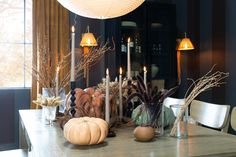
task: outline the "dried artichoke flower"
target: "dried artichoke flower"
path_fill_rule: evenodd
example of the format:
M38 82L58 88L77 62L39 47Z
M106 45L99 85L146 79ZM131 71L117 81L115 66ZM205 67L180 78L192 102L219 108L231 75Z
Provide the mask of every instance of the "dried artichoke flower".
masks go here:
M46 97L40 94L37 95L37 100L33 100L33 104L34 103L41 106L59 106L63 101L59 96L57 97L52 96L54 97Z

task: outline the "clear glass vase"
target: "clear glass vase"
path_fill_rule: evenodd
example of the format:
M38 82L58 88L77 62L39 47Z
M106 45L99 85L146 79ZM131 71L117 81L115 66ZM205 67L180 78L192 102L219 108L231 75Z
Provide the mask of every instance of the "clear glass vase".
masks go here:
M55 96L55 88L42 88L42 95L46 97L51 97ZM59 106L59 110L57 110L61 113L64 113L66 109L66 101L63 101ZM61 100L65 100L66 98L66 96L65 89L62 89L62 87L59 91L58 97L59 95L61 99Z
M175 116L178 117L176 116L180 116L182 117L178 123L177 122L176 134L175 134L177 138L184 139L186 139L188 136L188 131L187 127L188 123L188 108L182 112L182 115L179 115L181 111L181 108L182 106L178 104L174 104L176 105L172 105L170 106L173 111Z
M48 123L49 125L53 125L53 120L55 120L56 116L56 114L57 106L43 106L42 109L43 114L45 119Z

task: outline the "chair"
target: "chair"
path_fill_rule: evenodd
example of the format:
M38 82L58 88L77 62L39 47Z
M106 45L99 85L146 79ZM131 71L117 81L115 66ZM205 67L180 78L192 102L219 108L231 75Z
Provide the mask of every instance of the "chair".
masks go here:
M229 116L230 106L228 105L224 105L209 103L201 101L195 100L193 100L190 107L190 117L194 119L194 120L203 125L216 129L221 129L221 131L227 132L229 120Z
M181 99L168 97L164 99L163 104L165 107L170 108L171 108L171 105L180 105L184 103L184 99ZM177 111L178 113L177 109L172 108L173 114L174 112L175 118L177 115Z
M235 132L236 130L236 108L235 106L232 110L231 115L231 119L230 124L231 122L231 126Z

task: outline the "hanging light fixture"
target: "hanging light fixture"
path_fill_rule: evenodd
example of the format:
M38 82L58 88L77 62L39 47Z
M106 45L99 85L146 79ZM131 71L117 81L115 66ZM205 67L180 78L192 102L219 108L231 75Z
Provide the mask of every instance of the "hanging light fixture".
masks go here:
M59 3L70 11L81 16L88 17L88 18L105 19L113 18L121 16L126 14L132 11L142 4L145 0L92 0L94 1L88 0L57 0Z
M87 32L82 35L82 39L80 43L80 46L84 47L97 46L97 42L92 32L91 34L89 31L89 26L87 26Z
M187 36L185 31L185 36L181 41L177 50L193 50L194 48L194 47L190 39L188 38L187 37Z

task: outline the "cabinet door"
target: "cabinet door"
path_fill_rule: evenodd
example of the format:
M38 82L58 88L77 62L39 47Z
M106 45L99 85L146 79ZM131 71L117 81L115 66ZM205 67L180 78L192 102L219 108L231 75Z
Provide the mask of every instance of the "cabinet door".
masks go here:
M175 11L175 5L163 4L156 5L148 4L147 8L147 42L148 60L150 72L149 76L150 80L164 80L166 86L172 86L176 81L176 57L175 44L176 34Z
M120 26L120 53L120 58L121 62L120 63L125 70L126 72L127 66L127 43L129 37L130 39L130 45L131 65L131 75L134 76L141 72L142 68L146 61L146 26L145 19L146 21L145 5L142 5L134 11L125 16L121 17Z
M117 63L117 70L120 65L126 73L127 65L127 41L129 37L131 41L131 46L130 50L131 54L131 73L133 77L139 73L142 75L143 67L144 65L147 66L148 72L148 79L151 83L152 80L157 81L161 80L161 81L165 82L165 89L176 84L177 75L176 70L176 53L175 49L176 41L176 34L175 5L169 4L161 4L154 2L145 2L138 8L132 12L126 15L119 18L120 27L118 36L117 40L118 42L116 51Z

